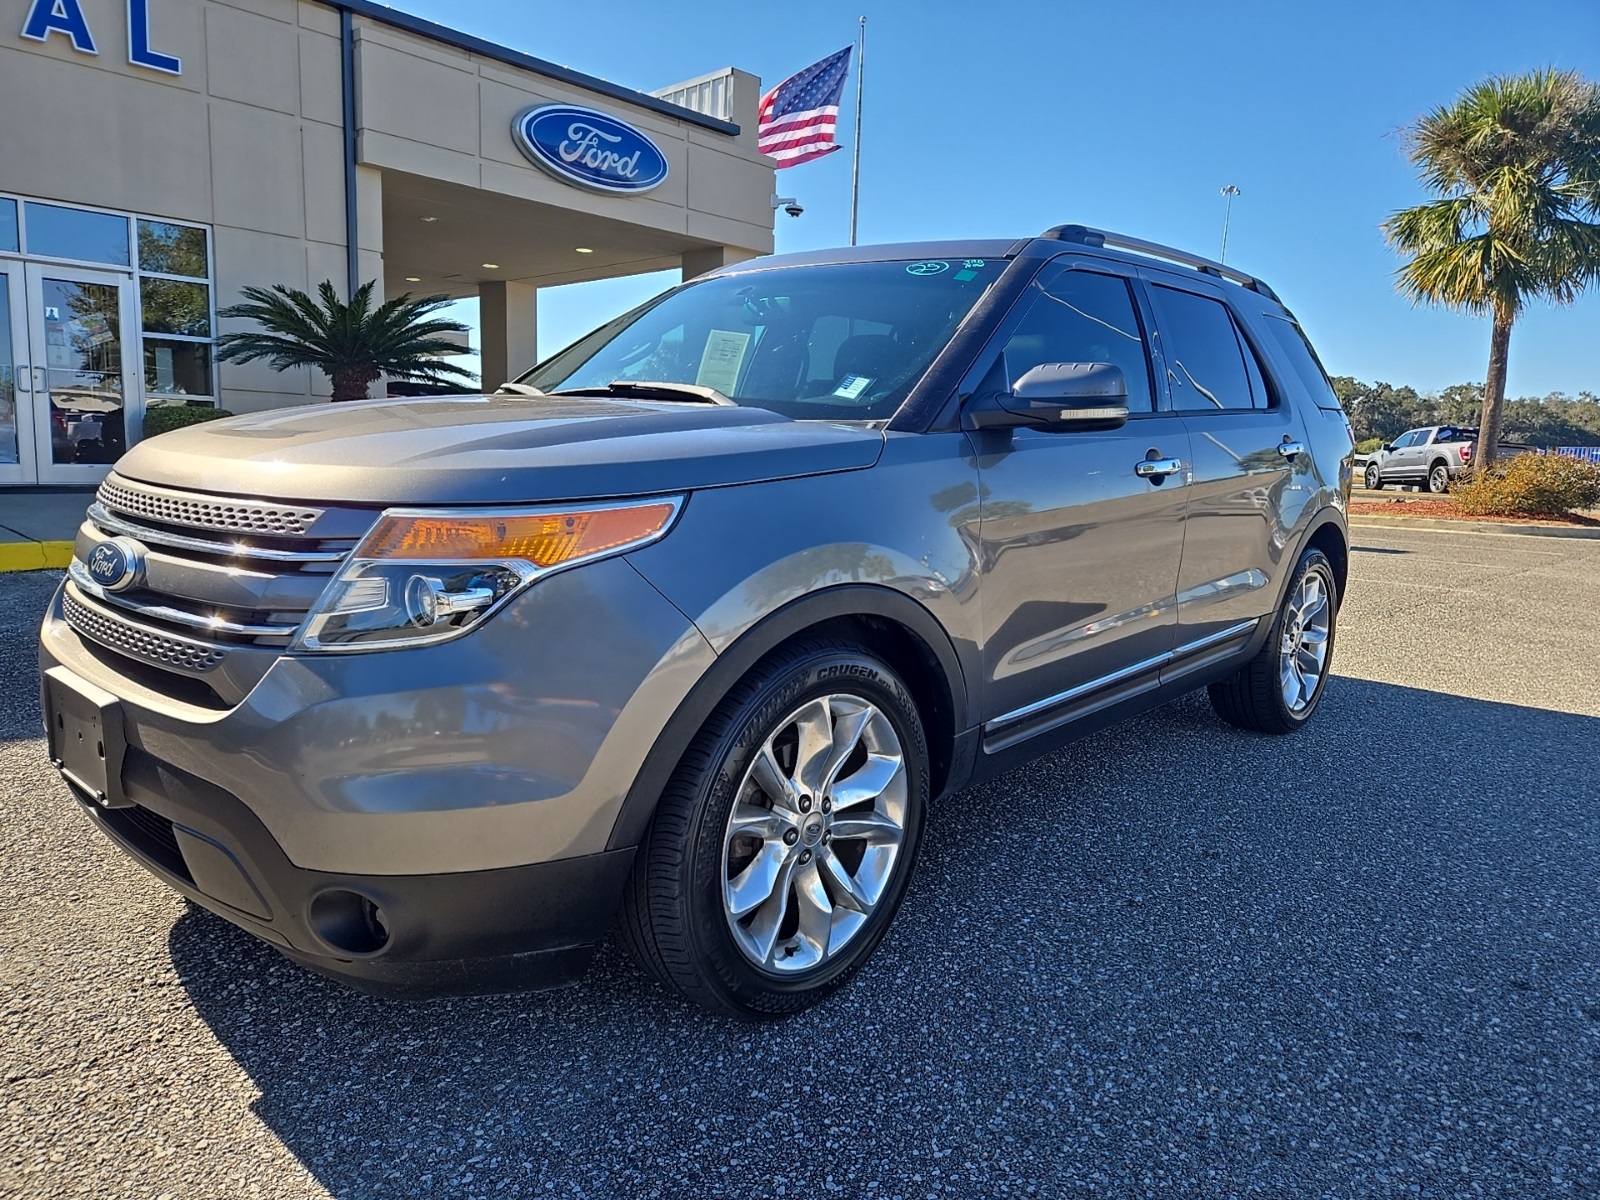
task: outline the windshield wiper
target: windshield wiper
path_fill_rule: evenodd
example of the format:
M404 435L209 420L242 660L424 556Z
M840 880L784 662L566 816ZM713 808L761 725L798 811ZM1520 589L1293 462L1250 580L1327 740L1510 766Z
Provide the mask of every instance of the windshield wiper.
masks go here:
M644 398L712 404L722 406L737 406L736 402L714 388L672 382L617 380L603 387L559 390L550 395L615 395L632 398Z
M513 394L534 397L543 397L548 394L533 386L514 382L507 382L499 386L494 394Z

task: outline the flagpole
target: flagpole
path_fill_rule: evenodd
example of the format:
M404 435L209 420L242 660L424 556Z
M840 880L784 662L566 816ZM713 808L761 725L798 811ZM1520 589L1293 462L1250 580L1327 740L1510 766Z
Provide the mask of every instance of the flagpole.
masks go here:
M867 18L863 15L859 19L857 66L857 87L853 160L850 229L850 245L855 246L857 242L859 191L859 174L862 120L862 90L864 75L864 37Z

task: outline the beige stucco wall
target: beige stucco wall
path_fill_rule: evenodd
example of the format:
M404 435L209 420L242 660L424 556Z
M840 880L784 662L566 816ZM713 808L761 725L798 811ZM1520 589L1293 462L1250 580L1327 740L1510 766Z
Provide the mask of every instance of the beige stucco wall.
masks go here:
M592 93L528 71L358 17L356 24L360 133L358 157L362 163L594 214L619 222L756 253L770 253L774 245L769 200L773 183L772 162L756 150L756 87L735 88L739 137L732 138L642 107ZM650 136L669 159L669 176L661 186L643 195L609 195L572 187L531 164L516 147L511 129L516 115L530 106L562 102L584 104L619 116Z
M79 0L100 52L87 56L58 33L41 42L20 38L30 0L0 0L0 191L211 226L218 308L234 303L245 284L310 287L331 278L342 293L346 272L339 13L313 0L151 0L152 49L182 58L181 76L129 64L126 0ZM743 133L736 139L359 17L356 22L360 118L358 185L362 277L383 283L383 171L394 170L594 214L689 240L685 252L734 258L771 251L771 163L755 150L756 82L735 91ZM552 101L580 102L617 114L646 131L666 152L672 172L660 190L643 197L602 196L560 183L522 158L512 139L511 120L525 106ZM327 397L328 387L320 372L278 372L258 363L222 365L220 401L238 412Z
M324 278L344 279L343 162L337 14L323 5L287 0L158 0L150 5L152 47L182 59L183 73L176 77L129 64L124 0L80 0L100 54L81 54L59 33L43 43L17 38L28 12L28 0L0 0L0 188L25 195L207 224L213 229L218 306L233 303L242 285L280 283L303 288ZM240 412L326 395L323 378L303 370L282 373L256 364L223 366L221 403ZM381 279L381 242L362 237L371 248L369 273Z

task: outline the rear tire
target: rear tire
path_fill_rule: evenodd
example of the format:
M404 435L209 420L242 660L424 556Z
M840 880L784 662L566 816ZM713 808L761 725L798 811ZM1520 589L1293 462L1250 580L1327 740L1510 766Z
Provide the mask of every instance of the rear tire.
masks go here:
M1278 735L1292 733L1303 727L1318 707L1331 667L1339 597L1331 563L1320 550L1313 548L1303 554L1266 640L1253 659L1232 676L1209 686L1208 693L1213 709L1222 720L1240 729Z
M1365 485L1368 490L1381 490L1383 486L1381 472L1376 464L1369 464L1366 469L1365 476Z
M1449 489L1450 478L1447 465L1443 463L1437 463L1430 468L1427 480L1427 491L1433 494L1445 494Z
M837 989L870 957L894 917L915 863L929 787L928 754L920 717L907 688L887 664L846 640L808 638L774 652L733 689L698 732L666 787L626 889L621 923L625 942L640 965L678 993L713 1011L753 1020L780 1018L815 1004Z

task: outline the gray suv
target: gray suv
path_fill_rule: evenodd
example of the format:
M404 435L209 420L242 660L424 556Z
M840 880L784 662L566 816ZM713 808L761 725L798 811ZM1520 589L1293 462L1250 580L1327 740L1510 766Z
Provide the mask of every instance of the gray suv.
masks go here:
M690 281L596 331L493 395L285 409L185 429L136 445L99 490L40 636L50 756L89 819L165 882L303 964L373 991L411 995L513 990L574 980L614 925L644 967L695 1002L744 1017L781 1016L819 1000L861 966L886 932L910 878L925 822L966 785L1202 686L1222 719L1242 729L1286 735L1311 718L1325 689L1347 565L1351 435L1334 393L1296 321L1261 280L1176 250L1070 224L1033 238L862 248L757 259Z

